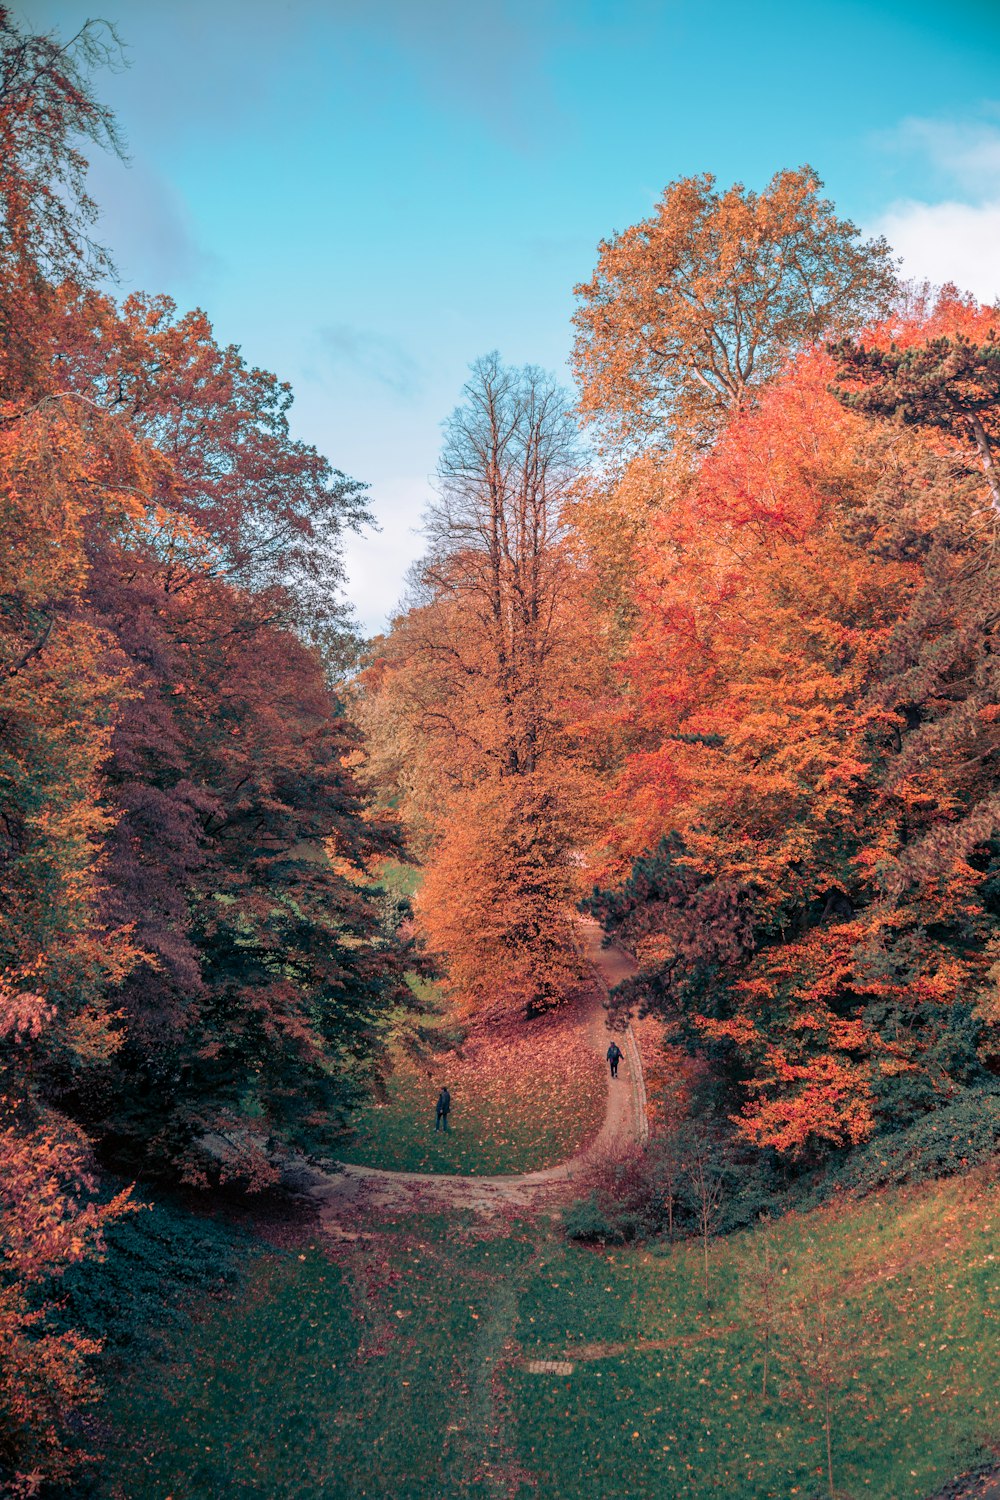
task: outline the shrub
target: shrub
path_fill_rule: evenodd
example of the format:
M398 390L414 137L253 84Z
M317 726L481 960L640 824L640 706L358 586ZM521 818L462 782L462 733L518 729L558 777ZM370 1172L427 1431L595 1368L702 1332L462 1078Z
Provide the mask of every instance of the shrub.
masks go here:
M159 1202L145 1204L137 1213L110 1226L105 1233L106 1254L101 1262L85 1262L69 1269L60 1280L55 1316L49 1320L58 1328L73 1328L104 1344L103 1359L134 1361L161 1353L166 1331L189 1326L191 1309L208 1297L229 1294L239 1285L246 1262L257 1251L250 1235L222 1221L200 1217L180 1206Z

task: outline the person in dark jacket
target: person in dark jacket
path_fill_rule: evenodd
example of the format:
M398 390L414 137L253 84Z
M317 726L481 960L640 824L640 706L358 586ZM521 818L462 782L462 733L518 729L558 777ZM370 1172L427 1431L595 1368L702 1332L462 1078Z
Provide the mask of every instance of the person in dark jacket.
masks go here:
M607 1051L606 1056L610 1066L611 1077L616 1079L619 1061L623 1055L616 1042L612 1041Z
M443 1124L443 1130L449 1131L448 1118L451 1106L450 1092L447 1087L442 1087L438 1097L436 1108L436 1118L435 1131L441 1129Z

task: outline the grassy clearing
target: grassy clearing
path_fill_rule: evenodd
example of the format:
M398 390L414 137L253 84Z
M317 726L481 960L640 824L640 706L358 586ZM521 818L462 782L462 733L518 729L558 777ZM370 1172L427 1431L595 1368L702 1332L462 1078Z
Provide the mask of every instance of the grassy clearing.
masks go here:
M398 1170L468 1174L521 1173L564 1161L596 1134L603 1118L606 1095L604 1068L580 1034L579 1012L590 1003L582 992L573 1003L533 1021L476 1028L457 1049L430 1051L418 1059L398 1050L384 1100L372 1101L359 1116L353 1139L338 1153L343 1160ZM446 1083L453 1099L450 1133L435 1132L434 1108L439 1089ZM448 1036L454 1020L446 1011L440 1021L441 1036Z
M392 1051L392 1069L383 1098L373 1100L359 1113L352 1136L337 1153L345 1161L403 1171L485 1175L531 1171L564 1161L597 1133L604 1116L606 1088L603 1066L580 1034L580 1017L593 1000L584 990L560 1010L526 1023L521 1017L463 1029L442 987L411 975L410 985L432 1015L424 1024L426 1042L418 1056L401 1044ZM396 896L411 898L422 878L418 868L389 861L380 868L379 881ZM447 1085L453 1098L449 1133L435 1132L435 1103L442 1085Z
M231 1307L211 1309L190 1338L175 1341L168 1363L114 1391L112 1408L120 1436L110 1465L111 1495L137 1500L286 1495L296 1500L353 1500L357 1497L444 1500L466 1495L607 1500L658 1495L746 1500L826 1494L820 1410L783 1397L779 1378L761 1399L761 1340L743 1317L740 1287L754 1235L743 1235L711 1247L711 1303L701 1294L698 1246L602 1253L566 1243L547 1224L518 1221L485 1227L461 1216L370 1220L367 1237L335 1248L332 1261L314 1239L298 1253L267 1254L251 1270L250 1294ZM1000 1425L1000 1187L975 1176L832 1212L785 1219L773 1231L783 1302L809 1292L815 1281L832 1289L854 1358L832 1418L836 1477L841 1494L895 1500L928 1496L951 1474L973 1462ZM570 1376L528 1374L531 1357L573 1359Z
M228 1500L232 1497L302 1500L353 1500L358 1497L440 1500L441 1495L507 1496L511 1469L508 1449L495 1421L494 1378L514 1314L520 1269L533 1252L531 1240L518 1233L484 1241L463 1226L428 1218L381 1226L378 1238L331 1261L313 1241L298 1254L267 1256L253 1271L248 1294L236 1308L213 1309L155 1378L126 1384L113 1393L112 1412L118 1435L107 1466L106 1495L126 1500Z
M826 1494L824 1440L818 1400L809 1405L782 1395L788 1365L780 1360L767 1400L761 1398L762 1342L743 1315L741 1293L754 1235L742 1235L712 1247L710 1306L701 1295L698 1247L687 1245L660 1255L639 1251L600 1255L559 1247L522 1300L521 1341L536 1358L602 1354L596 1344L629 1346L578 1362L572 1376L560 1382L515 1373L513 1387L520 1452L548 1493L599 1498L609 1494L762 1497ZM839 1335L854 1356L842 1390L834 1397L833 1438L837 1489L849 1496L924 1497L978 1454L1000 1424L1000 1191L964 1181L831 1213L789 1218L777 1226L774 1238L783 1304L826 1287L844 1327Z

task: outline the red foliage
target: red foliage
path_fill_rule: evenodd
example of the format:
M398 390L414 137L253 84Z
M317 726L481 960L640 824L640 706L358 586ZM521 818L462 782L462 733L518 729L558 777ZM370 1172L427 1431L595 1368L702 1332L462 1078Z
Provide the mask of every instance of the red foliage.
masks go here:
M619 870L669 832L675 842L641 858L621 896L608 895L604 909L632 936L647 971L636 992L655 999L730 1079L740 1128L753 1142L792 1152L865 1139L885 1107L920 1111L978 1066L963 1006L981 985L987 958L981 872L996 813L994 706L999 692L989 642L995 584L974 523L982 477L960 473L921 433L873 425L839 406L830 392L833 361L819 353L802 358L728 426L699 467L665 491L636 591L637 623L625 669L628 687L622 729L630 749L616 789L610 870ZM981 323L985 315L960 302L961 318ZM956 314L946 298L934 316Z

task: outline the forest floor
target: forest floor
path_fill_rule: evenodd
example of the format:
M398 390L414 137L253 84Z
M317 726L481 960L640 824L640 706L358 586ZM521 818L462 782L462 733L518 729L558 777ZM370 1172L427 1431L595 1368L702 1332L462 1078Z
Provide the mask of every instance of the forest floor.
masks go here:
M441 1171L412 1176L353 1165L307 1183L315 1210L290 1223L248 1261L238 1297L203 1303L190 1330L169 1335L160 1356L109 1381L110 1452L96 1490L103 1500L599 1500L779 1500L826 1496L823 1426L809 1376L818 1307L834 1317L841 1358L831 1417L837 1496L886 1500L996 1500L988 1473L1000 1418L1000 1177L989 1171L781 1219L769 1231L780 1308L794 1330L765 1382L761 1328L748 1313L747 1293L760 1266L760 1231L729 1236L708 1246L708 1292L698 1243L583 1247L561 1233L559 1207L587 1189L588 1168L604 1147L634 1137L640 1122L628 1069L608 1081L603 1013L593 996L580 1016L606 1110L604 1130L565 1165L467 1181Z
M513 1031L492 1029L462 1055L452 1052L428 1065L403 1060L403 1083L397 1082L387 1105L371 1107L358 1133L362 1144L326 1171L297 1173L297 1182L320 1203L323 1221L330 1224L359 1207L460 1207L488 1213L506 1205L550 1205L576 1192L592 1163L648 1135L642 1063L631 1029L610 1030L604 1002L608 991L635 970L633 961L620 949L602 946L598 924L580 921L581 949L596 979L582 986L571 1004ZM447 1081L454 1098L451 1132L434 1131L431 1121L438 1088ZM613 1038L623 1051L617 1078L611 1079L605 1055ZM414 1100L413 1076L420 1078Z

